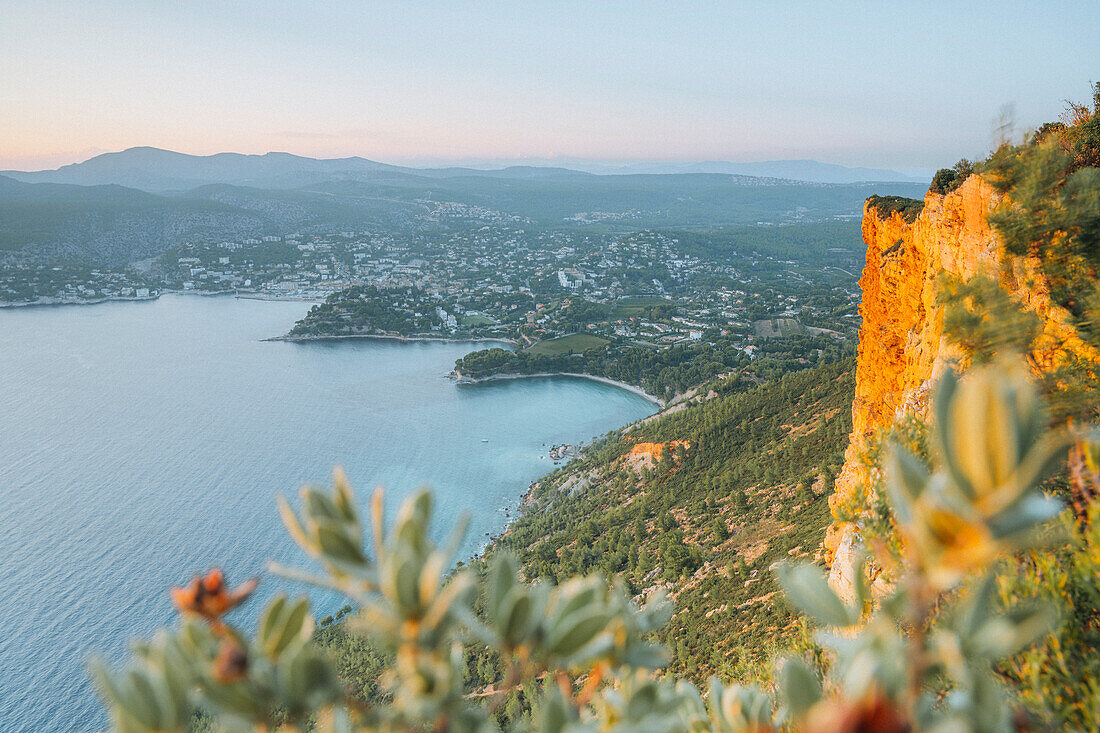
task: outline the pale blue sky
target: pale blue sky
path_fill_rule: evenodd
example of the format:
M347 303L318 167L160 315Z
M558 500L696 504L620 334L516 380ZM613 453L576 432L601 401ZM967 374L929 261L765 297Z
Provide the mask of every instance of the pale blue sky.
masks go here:
M51 167L130 146L151 145L192 153L285 151L323 157L358 155L389 162L563 157L608 160L749 160L807 158L850 165L931 169L988 150L994 122L1006 102L1014 105L1017 123L1025 128L1057 116L1066 97L1085 100L1091 79L1100 77L1100 1L904 2L571 2L420 2L235 0L174 2L151 0L0 1L0 168Z

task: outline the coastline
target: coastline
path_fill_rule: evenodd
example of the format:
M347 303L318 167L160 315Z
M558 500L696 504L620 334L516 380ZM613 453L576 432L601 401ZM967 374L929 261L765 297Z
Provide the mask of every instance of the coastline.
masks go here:
M157 292L157 294L142 297L132 296L110 296L91 299L70 299L51 297L42 297L34 301L22 301L16 302L0 301L0 308L15 308L84 305L94 305L111 302L143 302L156 300L165 295L180 295L206 297L219 297L232 296L238 299L287 302L320 303L324 298L312 297L301 297L245 292L234 290L206 291L165 289Z
M142 297L130 296L114 296L91 299L71 300L48 297L39 298L35 301L13 302L0 302L0 308L23 308L54 307L76 305L95 305L110 302L144 302L158 299L161 294Z
M281 302L300 302L318 304L324 302L324 297L318 296L300 296L269 294L257 292L244 292L234 291L236 299Z
M585 379L602 383L629 391L651 402L663 410L666 406L665 401L644 391L640 387L605 377L583 373L561 372L551 372L524 374L513 373L505 374L498 374L485 377L475 378L464 376L456 372L451 373L457 384L474 385L498 381L535 378L569 377Z
M641 418L618 429L625 433L635 426L669 414L670 406L661 400L632 385L596 375L563 372L555 373L520 374L503 374L480 378L465 377L452 371L448 376L458 383L471 386L488 382L527 378L574 377L596 381L630 391L657 405L660 409L652 415ZM539 486L553 471L550 471L529 484L521 495L514 514L508 514L498 532L492 534L485 539L476 552L461 562L469 564L484 557L491 548L511 531L511 526L522 516L524 509L531 505L534 492ZM671 406L672 413L687 406L683 401Z
M478 337L456 338L425 336L409 336L374 334L340 334L338 335L285 335L263 339L268 341L303 342L363 339L385 340L403 342L432 342L455 343L502 343L518 347L518 342L509 339Z

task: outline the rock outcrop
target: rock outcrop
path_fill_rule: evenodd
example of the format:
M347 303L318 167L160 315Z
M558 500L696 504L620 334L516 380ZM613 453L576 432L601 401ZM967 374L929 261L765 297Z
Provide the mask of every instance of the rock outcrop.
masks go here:
M885 216L868 202L863 210L862 235L867 248L866 263L860 282L863 295L852 434L831 506L853 501L868 480L867 469L860 459L868 439L875 431L889 426L901 413L912 411L924 416L932 382L958 356L943 337L943 309L936 304L941 272L967 278L982 272L999 278L1010 293L1044 320L1044 334L1037 356L1041 364L1052 364L1067 350L1096 359L1096 354L1076 336L1063 309L1051 304L1047 290L1033 263L1021 258L1006 259L1005 250L986 219L1001 202L1001 195L976 174L947 196L927 192L922 212L911 222L897 212ZM858 525L837 521L826 536L826 556L832 563L831 583L841 593L848 596L852 591L851 556L859 546Z

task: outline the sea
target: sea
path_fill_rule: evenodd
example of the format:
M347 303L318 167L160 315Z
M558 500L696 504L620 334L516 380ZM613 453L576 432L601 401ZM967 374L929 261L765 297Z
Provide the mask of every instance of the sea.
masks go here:
M457 560L476 554L515 515L527 486L555 467L547 454L552 444L585 442L655 412L655 405L628 391L588 380L560 377L457 386L447 375L457 358L484 345L452 342L403 342L363 339L304 342L267 341L286 332L311 304L168 294L154 301L0 309L0 732L101 731L108 722L87 675L88 659L125 660L130 640L176 622L167 591L216 565L223 568L231 584L259 575L259 591L234 617L246 627L274 592L310 593L318 619L339 609L344 600L292 584L265 572L268 561L310 567L284 531L276 512L275 496L295 497L301 484L329 485L334 466L343 466L364 508L374 487L384 486L391 516L402 498L422 485L433 489L437 519L433 530L441 541L462 513L471 521Z

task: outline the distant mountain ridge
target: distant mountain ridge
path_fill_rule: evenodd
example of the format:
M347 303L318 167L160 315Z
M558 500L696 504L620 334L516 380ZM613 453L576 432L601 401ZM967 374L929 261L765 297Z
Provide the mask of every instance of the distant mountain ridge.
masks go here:
M668 175L705 173L769 178L814 183L908 182L925 183L933 176L931 172L915 174L895 170L845 166L805 159L750 162L707 161L697 162L642 162L618 164L580 160L557 160L543 159L526 161L529 165L552 166L599 175L626 175L633 174ZM490 161L476 164L470 162L469 167L489 169L500 162Z
M514 166L486 171L463 167L413 169L356 158L321 160L281 153L194 156L152 148L135 148L49 171L0 173L0 259L74 257L115 264L147 258L187 240L209 241L300 232L363 231L414 231L427 227L508 222L556 227L595 226L633 230L645 228L700 228L855 218L869 194L921 195L928 185L901 182L828 184L712 172L596 174L554 167Z
M580 161L566 166L542 165L418 168L386 164L359 157L319 159L275 151L259 155L232 153L197 156L151 147L137 147L101 155L52 170L29 171L0 171L0 175L28 183L56 183L88 186L114 184L156 193L185 191L213 183L268 189L292 189L333 181L383 182L414 178L488 177L510 179L574 179L597 175L619 175L716 174L748 179L765 179L819 183L896 182L924 182L897 171L847 167L808 160L775 161L755 163L706 162L687 163L637 163L618 166Z
M60 183L85 186L114 184L152 192L183 191L210 184L226 184L267 188L292 188L345 175L370 175L373 179L401 173L400 168L358 158L321 160L275 152L259 155L224 153L207 156L197 156L149 147L137 147L117 152L101 154L83 162L63 166L57 169L30 172L4 171L0 174L27 183Z
M761 177L769 177L820 183L897 182L925 182L928 177L919 177L893 170L876 169L861 167L850 167L811 160L778 160L740 163L716 161L692 163L637 164L629 166L626 172L670 174L701 173L715 173Z
M107 153L53 170L29 171L0 171L1 175L26 183L53 183L88 186L101 185L119 185L154 193L181 192L212 184L222 184L267 189L292 189L333 181L383 182L389 180L455 177L467 175L500 178L566 178L590 175L582 172L530 166L515 166L488 171L457 167L434 169L417 169L385 164L359 157L319 159L272 151L261 155L233 153L198 156L150 147L136 147L117 152Z

